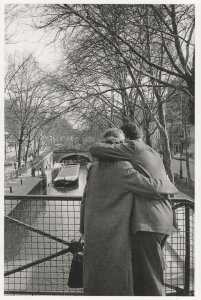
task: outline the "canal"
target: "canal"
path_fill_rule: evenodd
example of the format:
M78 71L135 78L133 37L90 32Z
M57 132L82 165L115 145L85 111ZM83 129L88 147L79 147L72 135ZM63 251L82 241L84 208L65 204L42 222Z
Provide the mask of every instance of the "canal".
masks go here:
M22 201L15 210L11 214L12 217L32 226L44 232L69 242L74 239L78 241L79 235L79 220L80 202L67 201ZM53 254L68 247L67 246L44 236L31 231L12 223L7 222L5 225L5 270L11 270L18 267ZM69 268L72 258L72 254L68 253L34 266L15 274L5 277L5 290L40 292L49 291L68 291L67 283ZM48 188L47 195L58 196L82 196L86 181L87 170L86 166L81 166L79 176L79 184L78 188L69 187L65 188L54 188L52 184Z

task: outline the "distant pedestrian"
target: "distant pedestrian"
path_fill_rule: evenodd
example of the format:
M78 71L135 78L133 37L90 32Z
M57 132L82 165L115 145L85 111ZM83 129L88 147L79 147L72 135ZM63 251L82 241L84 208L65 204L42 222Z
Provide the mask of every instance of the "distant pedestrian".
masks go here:
M31 170L31 173L32 177L35 177L35 172L36 170L34 166L33 166Z
M43 168L41 168L39 169L40 173L40 178L42 178L43 193L45 196L47 193L47 177L45 171L45 169Z
M39 174L41 177L46 176L44 168L40 168L39 170Z

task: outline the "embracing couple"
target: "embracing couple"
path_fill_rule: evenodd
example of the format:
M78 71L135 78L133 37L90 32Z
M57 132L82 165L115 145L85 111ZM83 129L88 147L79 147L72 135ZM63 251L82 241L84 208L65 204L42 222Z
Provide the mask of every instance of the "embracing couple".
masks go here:
M103 142L94 144L90 149L91 154L97 159L91 165L88 172L86 186L81 204L80 225L80 231L84 236L84 287L84 295L123 296L133 295L140 296L165 296L164 275L165 263L163 249L167 239L171 233L173 222L173 216L170 197L178 192L176 188L169 180L165 170L163 162L159 154L143 142L142 130L134 123L130 122L122 126L121 130L117 128L111 128L105 132Z

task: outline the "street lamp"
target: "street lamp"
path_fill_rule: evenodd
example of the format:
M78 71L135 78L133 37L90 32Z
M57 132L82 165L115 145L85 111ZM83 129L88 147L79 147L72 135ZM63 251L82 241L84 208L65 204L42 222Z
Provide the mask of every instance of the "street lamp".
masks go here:
M179 137L180 147L180 179L184 178L183 177L183 170L182 161L183 147L182 138L183 140L183 135L181 134L177 137Z

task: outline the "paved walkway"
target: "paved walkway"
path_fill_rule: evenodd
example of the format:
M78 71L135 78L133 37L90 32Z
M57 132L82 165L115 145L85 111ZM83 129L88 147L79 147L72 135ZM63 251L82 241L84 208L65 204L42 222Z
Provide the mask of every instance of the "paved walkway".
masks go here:
M12 181L7 182L5 187L4 188L4 194L7 195L28 195L41 180L41 178L39 177L32 177L29 169L27 172L21 175L17 178L12 180ZM6 216L18 205L20 200L6 200L5 203L4 208L4 212Z
M193 201L194 201L194 199L182 192L179 192L176 196L175 194L175 198L187 199Z
M22 176L24 175L20 176L18 178L8 182L6 188L5 186L4 191L5 195L9 194L22 195L26 195L30 193L31 191L41 179L40 177Z
M172 166L173 172L179 175L180 175L180 171L181 165L182 163L182 171L183 177L187 178L186 163L185 161L181 161L177 159L172 159ZM195 177L194 169L195 165L194 164L194 160L190 159L189 160L189 164L191 177L194 182L194 175Z

